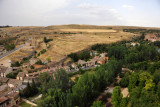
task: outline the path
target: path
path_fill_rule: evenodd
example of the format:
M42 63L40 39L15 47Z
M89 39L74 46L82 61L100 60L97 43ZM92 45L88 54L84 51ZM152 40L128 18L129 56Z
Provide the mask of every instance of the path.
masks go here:
M39 95L30 101L34 102L36 100L41 98L42 96L42 94Z
M1 59L7 56L20 49L26 45L27 44L24 44L16 48L15 49L8 52L0 56L0 60Z
M38 105L26 99L22 98L23 101L33 106L37 106Z

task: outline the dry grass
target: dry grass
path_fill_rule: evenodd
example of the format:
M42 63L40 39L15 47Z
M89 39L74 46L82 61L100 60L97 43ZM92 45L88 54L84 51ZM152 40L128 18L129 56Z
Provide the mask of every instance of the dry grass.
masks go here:
M0 60L0 63L4 62L6 59L8 62L9 59L13 61L19 61L22 57L26 57L29 56L29 53L25 53L24 51L34 51L26 46L24 46L24 47L7 56L8 57L4 57L4 58Z
M128 40L132 38L135 34L131 33L123 32L121 27L105 26L99 26L79 25L65 25L63 26L59 26L39 27L19 27L5 28L6 31L10 32L14 35L25 33L25 34L20 36L20 38L32 37L36 37L36 39L38 42L43 41L43 37L51 38L54 40L50 42L49 41L50 48L48 48L46 53L43 54L38 58L45 59L48 57L51 57L51 59L53 62L57 62L64 58L69 54L72 52L77 52L87 48L95 44L100 43L105 43L107 44L123 40ZM12 59L16 59L16 56L24 56L25 54L18 51L8 57L11 57ZM62 34L64 35L58 33L62 33L62 32L66 32L77 33L82 32L86 32L88 33L80 34L76 34L72 35L66 34L68 35ZM37 49L37 52L45 48L46 50L46 47L44 43L41 43L39 49ZM56 31L58 34L55 34Z
M109 32L113 33L118 31L114 30L110 30L96 29L61 29L59 30L63 31L67 32L65 31L70 32L98 32L102 33L107 32L108 33Z
M95 35L93 34L78 34L66 36L60 36L55 38L49 43L51 46L47 51L46 53L41 55L40 58L45 59L49 56L51 57L52 61L58 61L60 60L72 52L77 52L89 47L95 44L100 43L105 43L107 44L123 40L127 40L131 39L134 35L135 34L120 32L116 32L118 33L111 33Z

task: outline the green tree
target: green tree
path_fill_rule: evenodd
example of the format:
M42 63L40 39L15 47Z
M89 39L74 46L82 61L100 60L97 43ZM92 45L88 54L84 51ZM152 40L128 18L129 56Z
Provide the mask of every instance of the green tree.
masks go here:
M45 59L49 62L47 63L51 62L51 59L52 58L48 57Z
M38 89L33 79L32 82L31 86L32 92L31 90L32 94L32 95L36 95L38 93Z
M62 90L63 91L65 91L71 87L72 87L72 83L71 85L70 80L68 76L68 75L65 70L61 69L59 70L57 71L59 72L55 72L54 77L55 75L54 86L54 87Z
M113 105L113 107L119 107L122 99L123 94L122 96L121 90L119 86L115 86L117 87L114 87L112 96L112 100L111 101Z
M123 77L120 82L120 86L123 87L127 87L129 83L129 77L127 78L128 77Z
M14 44L7 44L7 42L4 46L4 48L8 51L12 50L16 47L15 46Z
M141 40L144 40L145 36L145 33L143 32L140 37Z
M102 104L102 101L96 101L92 103L94 104L90 107L104 107L106 106Z
M45 44L46 42L47 44L47 38L45 36L43 40Z
M31 96L32 96L32 90L30 85L28 81L27 86L23 91L23 96L27 98Z
M21 66L21 65L17 60L16 62L11 64L11 67L17 67Z
M130 75L129 80L129 85L128 88L130 92L134 87L135 89L135 85L136 86L138 82L139 76L137 73L132 73L132 75Z
M108 56L111 57L113 56L117 59L124 59L125 55L127 51L127 48L125 46L121 45L114 45L116 46L109 47L108 52Z
M75 62L79 61L77 60L79 59L77 54L76 53L72 53L67 56L69 57Z
M120 107L127 107L128 102L128 98L124 98L121 100Z
M159 100L160 100L160 81L157 85L156 90Z
M77 84L74 85L72 89L74 98L75 106L83 107L88 105L88 103L92 103L91 102L96 95L97 95L96 86L96 79L94 75L95 74L90 74L86 73L78 80ZM82 94L79 94L80 93Z
M34 69L34 66L32 65L29 67L32 69Z
M39 60L34 64L43 65L42 61L40 60Z
M45 72L43 73L41 73L38 78L42 84L43 83L45 82L48 83L51 77L49 74L50 73Z

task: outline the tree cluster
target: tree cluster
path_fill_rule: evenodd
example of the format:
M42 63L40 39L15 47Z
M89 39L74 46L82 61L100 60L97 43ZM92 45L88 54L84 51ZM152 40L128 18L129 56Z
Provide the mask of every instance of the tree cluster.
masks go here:
M33 79L31 85L30 84L28 81L27 86L22 92L20 90L20 94L21 96L26 98L31 97L37 94L38 94L39 90L38 92L38 88L35 82L34 81Z
M12 72L6 75L7 78L17 79L16 78L19 72L24 72L21 70L19 70L15 72Z
M89 60L90 56L90 55L89 51L85 51L85 52L76 53L72 53L67 56L69 57L75 62L76 62L80 59L83 60L87 60L85 61Z
M91 105L93 101L97 96L101 90L102 90L108 85L114 81L114 79L117 75L117 74L121 72L121 64L116 60L111 60L109 63L96 68L95 73L83 73L85 74L81 76L76 83L75 83L69 79L68 74L63 70L61 70L55 73L54 79L48 74L41 74L39 78L41 80L42 84L42 90L43 96L39 106L44 107L52 106L61 107L71 107L75 106L84 107L91 106ZM104 104L100 104L98 103L98 105L102 105ZM93 104L93 106L97 105L97 104Z
M42 61L40 60L39 60L34 64L40 65L44 65Z
M54 40L52 39L47 39L45 36L43 40L45 42L43 43L48 43L49 42Z
M8 51L12 50L16 47L15 46L14 44L7 44L7 42L4 46L4 48Z
M12 62L11 67L18 67L22 65L17 61L13 63Z

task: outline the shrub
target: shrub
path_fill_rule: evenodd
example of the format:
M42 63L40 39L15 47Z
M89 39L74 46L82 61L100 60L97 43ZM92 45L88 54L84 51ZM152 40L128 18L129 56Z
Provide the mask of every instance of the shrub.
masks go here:
M113 93L107 92L106 95L107 98L111 98L112 94Z

